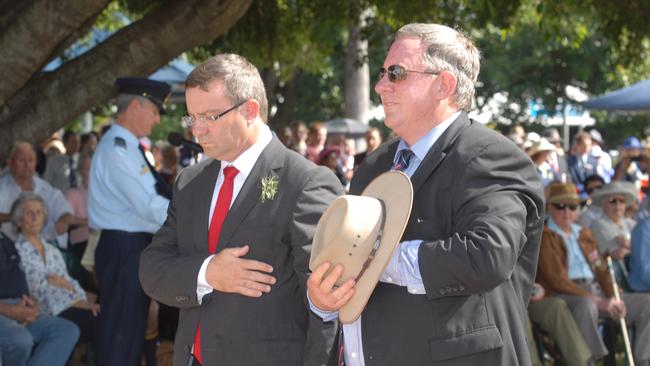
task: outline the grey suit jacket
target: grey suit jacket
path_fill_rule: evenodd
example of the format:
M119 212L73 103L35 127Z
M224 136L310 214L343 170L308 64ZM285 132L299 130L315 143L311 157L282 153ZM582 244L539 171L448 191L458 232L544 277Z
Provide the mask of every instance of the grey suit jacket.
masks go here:
M528 365L531 361L526 342L526 307L535 275L542 227L544 206L542 185L529 158L506 138L469 119L463 112L433 146L412 177L415 195L411 215L402 240L424 240L417 255L426 295L410 295L405 288L379 282L362 314L363 349L366 365ZM351 185L351 193L358 194L377 175L390 169L398 141L393 141L383 145L370 155L356 173Z
M319 365L328 363L336 331L334 323L326 324L309 312L305 296L311 243L317 222L326 208L343 191L340 182L329 170L315 165L296 153L286 148L274 137L256 163L226 217L220 235L217 252L229 247L249 245L250 251L245 258L260 260L273 266L277 281L268 294L255 298L215 291L203 298L201 306L197 301L197 277L201 264L209 255L207 245L208 221L211 199L220 166L219 161L209 159L183 170L177 179L166 222L155 235L151 244L142 255L140 265L140 279L146 293L162 303L180 308L180 318L174 346L174 366L186 365L196 329L200 321L204 365ZM261 202L261 179L270 176L277 177L279 184L278 193L272 201Z

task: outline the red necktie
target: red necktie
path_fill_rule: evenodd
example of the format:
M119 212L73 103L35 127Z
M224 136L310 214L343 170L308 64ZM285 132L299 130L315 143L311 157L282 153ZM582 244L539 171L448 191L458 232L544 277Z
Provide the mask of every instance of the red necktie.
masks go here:
M234 177L240 172L234 167L230 166L223 169L224 176L224 180L219 192L213 213L209 229L208 238L208 249L210 254L214 254L216 250L222 225L229 209L233 194ZM202 359L200 345L200 325L199 323L194 339L194 348L193 353L195 358L202 364Z

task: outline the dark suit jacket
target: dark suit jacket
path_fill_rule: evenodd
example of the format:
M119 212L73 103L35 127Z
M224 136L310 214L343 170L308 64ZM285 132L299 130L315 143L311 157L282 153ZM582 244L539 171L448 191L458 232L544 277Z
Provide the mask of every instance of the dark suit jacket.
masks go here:
M174 365L186 366L197 325L201 322L202 354L204 365L320 365L328 362L336 331L334 323L326 324L309 312L305 294L311 243L317 222L326 208L343 191L340 182L329 170L315 165L296 153L286 148L274 137L256 163L226 217L220 235L217 252L229 247L249 245L250 251L246 258L260 260L273 266L277 281L268 294L255 298L215 291L203 298L201 306L197 301L197 277L201 264L209 256L207 240L210 203L221 162L209 159L183 170L177 180L167 219L141 257L140 279L144 289L151 297L163 303L180 308L179 324L174 347ZM275 199L261 203L261 178L272 176L278 177L279 188Z
M536 271L544 207L542 185L531 162L525 154L506 138L469 119L463 112L436 142L412 177L414 191L413 208L402 240L424 240L419 250L419 266L427 295L410 295L406 288L379 282L362 314L362 332L364 356L367 365L529 365L531 360L526 342L526 309ZM391 141L370 154L354 176L349 192L357 194L377 175L390 169L398 141Z

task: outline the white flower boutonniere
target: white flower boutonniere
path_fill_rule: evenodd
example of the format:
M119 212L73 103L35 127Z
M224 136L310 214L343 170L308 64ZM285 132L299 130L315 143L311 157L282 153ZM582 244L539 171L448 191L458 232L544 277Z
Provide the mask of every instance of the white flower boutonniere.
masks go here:
M269 201L274 199L277 193L279 184L278 178L275 176L268 176L261 179L261 191L260 202L265 203L263 202Z

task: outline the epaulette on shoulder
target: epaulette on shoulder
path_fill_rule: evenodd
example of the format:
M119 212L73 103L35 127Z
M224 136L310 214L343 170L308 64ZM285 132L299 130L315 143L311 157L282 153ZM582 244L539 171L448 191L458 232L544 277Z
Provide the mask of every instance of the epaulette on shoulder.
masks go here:
M121 137L115 137L114 140L114 146L121 147L125 149L126 149L126 141Z

